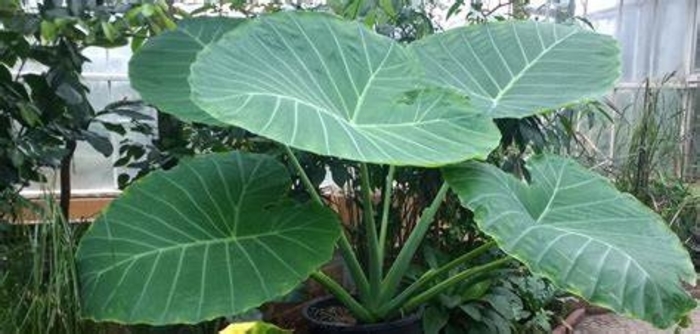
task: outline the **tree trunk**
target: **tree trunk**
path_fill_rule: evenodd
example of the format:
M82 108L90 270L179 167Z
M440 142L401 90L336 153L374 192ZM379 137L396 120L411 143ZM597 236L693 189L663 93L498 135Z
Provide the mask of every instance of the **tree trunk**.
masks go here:
M69 215L70 211L71 189L71 163L77 144L76 140L69 139L66 145L67 154L62 158L60 168L60 199L59 201L62 215L67 221L71 220Z

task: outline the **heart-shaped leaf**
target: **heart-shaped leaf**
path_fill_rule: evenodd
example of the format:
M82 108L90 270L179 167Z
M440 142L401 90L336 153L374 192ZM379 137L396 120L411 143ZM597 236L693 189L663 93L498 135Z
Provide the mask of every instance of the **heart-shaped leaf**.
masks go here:
M319 266L331 258L334 244L339 234L339 220L330 209L314 204L296 204L282 198L292 185L283 165L266 156L240 153L229 153L199 157L183 163L169 171L154 172L127 189L101 216L82 239L78 253L83 313L86 317L100 321L159 324L178 323L194 323L217 317L237 314L290 291Z
M150 40L134 54L129 63L129 76L131 85L139 92L143 100L158 107L162 111L175 115L182 120L217 125L225 125L201 110L190 101L190 87L187 81L190 73L190 66L204 46L217 40L225 33L233 29L245 20L220 17L201 17L188 19L179 22L176 30L166 32Z
M619 49L614 39L578 27L527 21L510 21L459 28L425 38L410 45L423 64L430 83L453 88L470 97L476 107L496 118L508 117L521 118L577 100L597 97L609 91L619 76L620 70Z
M592 302L650 322L659 327L668 327L694 308L696 303L681 286L680 280L694 285L696 277L692 263L677 236L673 234L660 217L630 195L618 191L604 178L587 170L572 160L553 156L541 156L528 161L532 181L527 184L503 172L494 166L473 162L445 168L444 176L466 207L474 211L476 220L481 230L492 236L503 250L525 263L533 273L549 277L555 284Z
M400 165L435 166L472 158L483 158L498 145L499 133L489 118L473 110L464 98L446 90L431 89L422 86L422 72L413 55L399 43L373 32L356 22L348 22L326 14L293 12L270 15L247 23L228 33L216 42L206 46L192 66L191 83L194 102L216 119L302 150L359 161Z

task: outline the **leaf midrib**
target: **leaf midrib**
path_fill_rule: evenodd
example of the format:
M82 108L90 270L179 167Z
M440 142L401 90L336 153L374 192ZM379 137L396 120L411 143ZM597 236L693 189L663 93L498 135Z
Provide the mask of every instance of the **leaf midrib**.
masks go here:
M508 93L515 85L532 67L536 65L539 60L547 54L555 47L567 40L572 36L580 32L574 28L574 30L560 39L559 39L552 44L543 49L536 57L531 60L525 59L527 63L525 67L515 76L508 82L504 88L500 90L496 97L492 101L492 105L490 111L492 111L498 106L500 101L504 95ZM535 24L535 30L541 40L541 35L538 24ZM520 44L521 52L524 52Z
M548 228L556 230L563 233L563 235L575 235L587 239L588 242L592 241L602 244L609 250L613 250L622 256L639 269L644 276L642 284L645 288L650 281L656 294L657 300L661 300L660 292L658 287L651 278L651 274L633 257L626 252L615 245L612 244L601 239L594 238L585 234L571 230L563 229L551 224L544 224L540 225L533 225L525 229L516 240L513 246L523 239L526 234L538 228ZM586 298L593 298L600 282L596 281L593 286L591 295ZM621 295L624 297L626 290L627 280L623 279L623 286ZM604 268L605 257L600 259L598 266L600 268ZM661 310L664 310L663 304L662 302L656 303ZM549 250L549 248L542 251L544 253L539 257L544 257ZM624 300L620 300L621 307L626 307ZM600 278L600 273L598 273L594 278ZM575 259L569 262L574 262L577 260Z
M155 249L133 255L119 261L114 264L86 276L100 276L104 273L114 269L126 263L157 254L178 250L182 250L193 247L206 246L223 243L229 243L240 244L241 241L251 240L255 241L267 237L276 236L281 237L287 232L299 230L305 230L304 225L291 228L270 232L238 237L233 236L224 238L219 238L212 240L201 240L194 242L182 243L174 245Z
M270 92L254 92L249 93L226 96L225 99L247 96L248 97L267 97L282 100L287 100L295 104L304 105L347 125L354 129L390 128L395 127L407 127L422 126L431 124L458 120L466 118L471 118L475 116L473 114L463 115L452 118L437 118L427 121L411 121L399 123L394 123L378 124L372 123L368 124L354 123L325 108L303 100L290 96L277 94Z
M524 215L531 218L533 224L527 228L514 239L514 242L510 242L508 247L513 250L518 243L525 238L527 234L535 230L543 228L553 229L562 233L562 235L575 235L583 238L587 240L583 247L592 242L598 243L607 247L608 251L613 250L622 256L641 271L644 276L642 284L646 287L647 283L651 281L658 301L660 298L660 292L658 287L650 278L652 277L645 267L641 265L638 261L627 252L613 244L599 238L595 238L589 235L583 233L576 229L568 229L560 227L553 223L546 223L546 215L549 211L550 206L557 194L560 188L565 188L560 185L563 174L564 165L557 178L555 187L549 197L547 205L545 209L536 219L526 209ZM549 250L557 242L552 242L547 248L543 249L539 258L545 257ZM622 296L625 297L627 281L623 280ZM590 298L594 295L599 283L595 281ZM603 267L605 258L601 258L598 267ZM658 302L658 307L663 311L663 303ZM578 259L575 258L570 261L572 266ZM622 300L620 303L622 307L626 307ZM505 183L506 188L510 189L509 184ZM524 205L520 199L518 199L519 204Z
M356 124L355 120L364 106L364 102L370 87L375 79L377 75L383 68L385 63L392 51L395 43L391 43L389 47L387 52L382 60L375 70L371 72L371 74L358 97L351 119L348 121L352 124ZM366 47L363 36L363 45L365 49L365 55L367 55ZM331 81L335 81L332 78ZM372 68L369 69L372 70Z

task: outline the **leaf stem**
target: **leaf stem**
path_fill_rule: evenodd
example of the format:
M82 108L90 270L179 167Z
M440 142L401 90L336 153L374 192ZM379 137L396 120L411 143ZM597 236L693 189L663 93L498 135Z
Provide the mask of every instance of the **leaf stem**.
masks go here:
M487 264L471 268L461 272L441 282L422 293L408 300L402 309L402 312L409 312L432 298L438 294L467 279L474 276L485 273L498 268L506 264L512 260L510 257L503 257Z
M289 146L284 145L286 152L298 173L307 191L314 201L323 206L325 205L318 192L308 176L301 165L294 153Z
M369 278L369 299L365 301L368 302L371 307L375 307L378 303L381 289L382 271L382 260L380 257L379 243L377 235L377 229L374 214L371 184L370 186L369 171L366 163L360 163L361 192L363 203L363 221L365 229L365 239L368 252Z
M417 291L420 291L423 287L434 279L467 262L481 255L492 248L497 244L493 241L490 241L453 260L439 268L426 271L420 278L410 285L397 296L388 303L383 306L378 312L378 316L382 317L393 312L401 307L401 305Z
M433 275L430 275L433 277L441 275L448 272L453 269L476 258L491 249L497 246L494 240L487 242L480 246L466 253L435 270Z
M430 226L439 207L445 198L450 187L444 181L442 185L429 207L425 209L418 222L405 243L383 282L381 300L385 301L392 297L396 291L412 260Z
M323 286L335 297L344 305L345 305L357 320L364 323L372 323L377 319L363 306L354 299L342 286L319 270L310 275L313 279Z
M344 260L348 268L350 274L356 286L361 297L369 296L369 284L367 279L355 254L344 230L342 227L339 242L339 249ZM307 191L313 199L316 202L320 205L325 205L294 153L289 146L284 145L286 152L298 173Z
M391 206L391 201L393 189L393 180L395 172L396 167L390 164L386 177L384 190L382 214L380 226L379 243L380 258L383 259L385 255L387 238L388 222L389 213Z

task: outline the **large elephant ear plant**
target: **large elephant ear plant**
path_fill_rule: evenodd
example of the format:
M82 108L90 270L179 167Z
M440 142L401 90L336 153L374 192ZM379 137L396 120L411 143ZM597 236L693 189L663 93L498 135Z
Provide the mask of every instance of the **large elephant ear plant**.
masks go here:
M239 152L205 155L186 161L171 170L155 172L128 188L99 218L84 237L78 253L84 314L94 320L153 324L190 323L237 314L285 294L310 276L325 286L363 322L379 322L412 310L453 284L499 267L510 259L502 259L461 272L436 285L435 279L472 259L492 244L557 285L594 303L665 328L675 324L696 305L680 283L694 283L695 274L687 253L659 216L628 195L618 192L608 181L568 159L544 154L529 160L530 180L520 180L483 161L501 139L493 118L529 116L571 102L600 95L610 89L619 75L619 51L614 40L576 27L530 22L507 22L457 28L405 46L355 23L320 13L287 12L249 20L202 18L183 21L176 29L151 40L131 59L130 79L144 100L184 120L235 126L278 142L286 151L313 200L299 204L284 194L292 187L285 167L270 156ZM363 224L368 259L361 266L335 214L324 205L294 155L294 149L356 161L359 167L364 202L371 203L367 163L388 165L387 188L391 188L393 172L401 166L441 167L446 182L428 207L397 258L386 268L384 254L389 204L375 214L373 205L365 205ZM409 286L399 284L449 188L458 195L464 206L474 211L477 224L495 242L459 257L444 267L428 273ZM357 299L317 268L330 259L336 246L342 253L357 288ZM384 203L391 202L391 191L383 194Z

